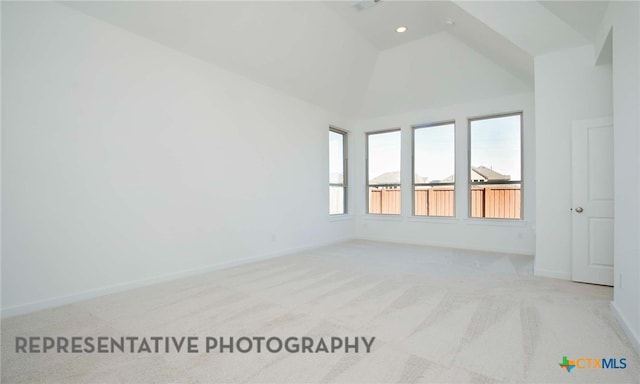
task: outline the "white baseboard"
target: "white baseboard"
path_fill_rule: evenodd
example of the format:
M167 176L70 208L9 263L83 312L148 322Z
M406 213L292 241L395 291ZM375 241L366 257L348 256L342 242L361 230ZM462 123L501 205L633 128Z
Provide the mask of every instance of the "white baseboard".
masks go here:
M534 267L534 276L545 277L566 280L571 280L571 273L569 272L552 271L548 270L540 269Z
M345 238L327 242L304 246L291 248L236 260L212 264L205 266L157 276L149 278L99 288L24 304L1 309L1 318L6 318L29 313L45 309L86 300L105 295L138 288L186 277L198 275L218 270L230 268L255 262L279 257L315 249L344 242L350 240L350 238Z
M637 353L640 355L640 340L637 334L633 331L625 317L621 313L618 308L612 300L609 305L614 316L623 329Z
M445 248L467 250L483 252L491 252L517 255L534 256L532 252L528 250L493 247L482 247L482 250L478 247L465 247L464 244L456 243L435 242L431 241L425 242L405 241L398 239L367 236L356 236L354 240L360 240L391 243L395 244L412 245L425 246L430 247Z

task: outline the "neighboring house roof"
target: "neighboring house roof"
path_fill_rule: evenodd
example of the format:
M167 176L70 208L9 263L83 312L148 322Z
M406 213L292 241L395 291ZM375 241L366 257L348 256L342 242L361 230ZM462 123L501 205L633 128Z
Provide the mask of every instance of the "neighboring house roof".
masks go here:
M496 181L510 181L510 175L504 175L484 166L480 166L478 167L472 167L471 173L473 181L485 181L489 182Z
M401 180L400 172L387 172L380 175L370 180L370 185L375 185L396 184L400 184L400 178ZM415 183L429 183L428 177L423 177L418 174L415 174Z
M487 179L483 176L476 172L473 167L472 168L470 171L470 177L472 181L487 181Z
M492 182L499 181L510 181L510 175L504 175L491 169L484 166L474 167L472 165L470 172L471 180L474 181ZM455 181L454 176L455 175L451 175L446 178L441 180L441 182L451 183Z
M380 175L370 180L370 185L374 185L395 184L400 184L400 172L396 171L397 172L387 172Z
M455 182L455 178L454 175L451 175L441 180L440 181L440 182L445 183L453 183Z
M428 177L423 177L416 173L415 175L414 173L414 182L417 184L424 183L433 182L433 179L431 182Z

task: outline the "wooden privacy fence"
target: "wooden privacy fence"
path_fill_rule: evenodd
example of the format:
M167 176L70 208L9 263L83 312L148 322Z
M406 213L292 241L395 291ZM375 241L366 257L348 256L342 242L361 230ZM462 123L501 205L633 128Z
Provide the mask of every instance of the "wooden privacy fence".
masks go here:
M492 185L490 186L473 186L471 192L471 217L477 217L519 219L521 210L521 192L520 185ZM419 189L415 190L415 215L434 216L454 216L454 190L450 187ZM369 213L388 214L400 214L401 204L401 189L370 189L369 202Z
M432 188L428 189L419 189L415 190L415 215L436 216L454 216L454 190L449 187L447 188L440 188L436 189Z
M400 214L401 204L401 189L370 189L369 202L369 213L388 214Z
M521 192L520 185L507 185L503 186L493 185L488 187L478 186L472 187L471 194L471 209L472 217L502 218L513 219L519 219L521 212Z

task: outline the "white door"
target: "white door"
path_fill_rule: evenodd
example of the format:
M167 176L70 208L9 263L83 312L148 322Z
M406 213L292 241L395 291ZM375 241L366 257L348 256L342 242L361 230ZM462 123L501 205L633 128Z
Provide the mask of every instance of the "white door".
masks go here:
M582 282L613 286L613 256L614 210L613 125L612 118L573 121L572 151L572 280Z

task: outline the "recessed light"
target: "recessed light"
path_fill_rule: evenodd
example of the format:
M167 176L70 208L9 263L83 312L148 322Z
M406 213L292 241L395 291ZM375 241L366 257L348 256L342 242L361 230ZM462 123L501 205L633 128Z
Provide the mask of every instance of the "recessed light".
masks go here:
M455 21L451 19L448 19L444 22L448 25L451 26L455 25Z
M396 32L401 33L403 33L407 31L407 27L405 26L400 26L396 28Z

